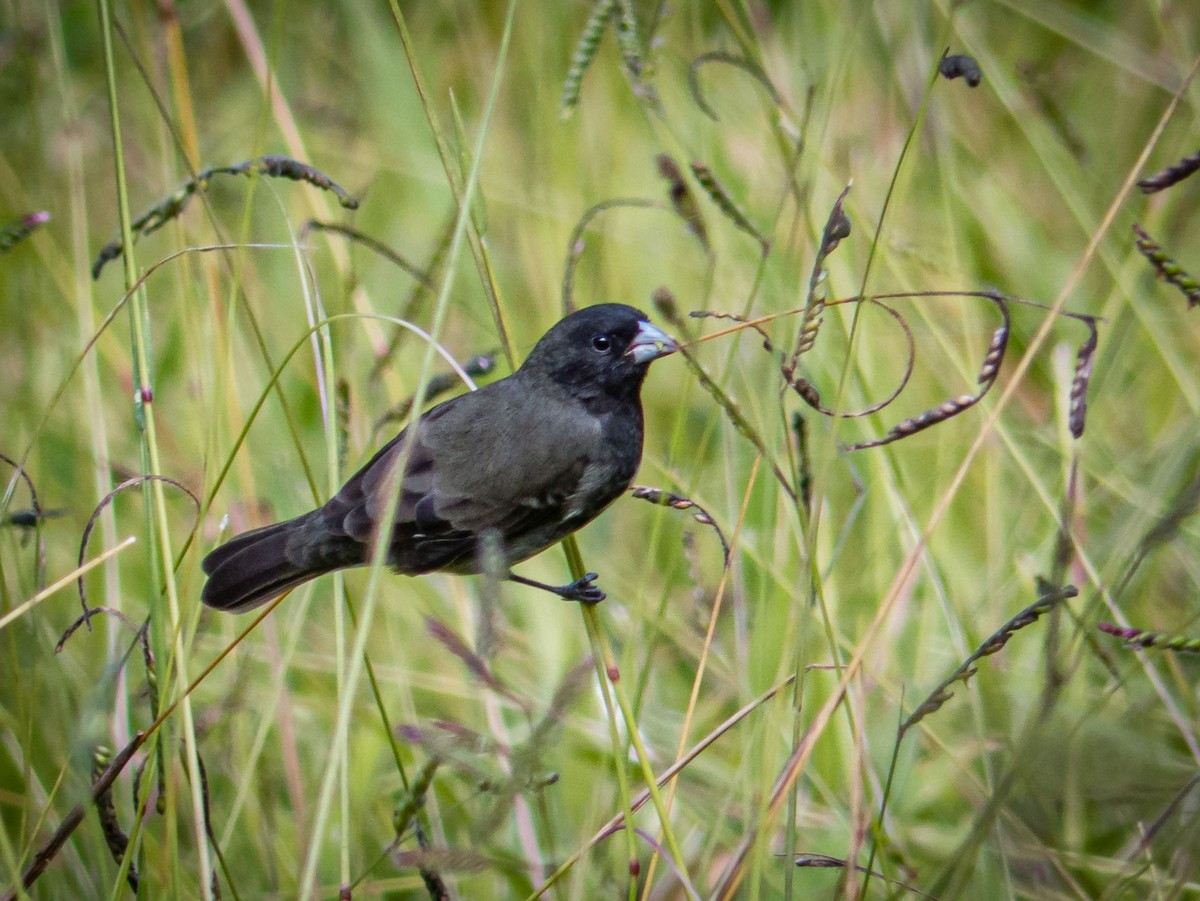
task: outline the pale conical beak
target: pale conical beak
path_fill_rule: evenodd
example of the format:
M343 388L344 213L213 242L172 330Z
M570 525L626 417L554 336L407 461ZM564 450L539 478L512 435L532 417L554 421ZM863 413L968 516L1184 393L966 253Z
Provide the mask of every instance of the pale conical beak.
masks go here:
M645 364L666 355L673 353L678 350L678 345L670 336L648 321L642 321L633 339L626 352L637 364Z

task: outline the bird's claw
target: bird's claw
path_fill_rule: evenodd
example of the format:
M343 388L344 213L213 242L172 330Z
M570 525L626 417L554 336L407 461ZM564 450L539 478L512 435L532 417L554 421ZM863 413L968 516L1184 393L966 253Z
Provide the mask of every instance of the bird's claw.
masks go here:
M596 604L606 599L606 594L599 587L592 584L598 577L598 573L590 572L584 576L557 590L559 594L564 600L590 604Z

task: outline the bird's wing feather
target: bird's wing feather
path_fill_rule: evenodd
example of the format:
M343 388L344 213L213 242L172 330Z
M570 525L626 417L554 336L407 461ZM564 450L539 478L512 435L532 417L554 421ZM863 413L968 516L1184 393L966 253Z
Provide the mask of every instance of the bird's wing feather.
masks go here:
M588 457L600 437L590 418L566 416L558 400L532 402L526 397L519 379L509 379L438 405L381 449L326 505L322 512L331 530L359 542L368 542L388 503L390 473L407 453L404 477L394 519L394 565L408 572L439 568L474 555L479 534L493 529L504 542L551 529L586 476ZM510 413L500 422L483 414L498 405ZM570 447L575 452L564 455L563 447Z

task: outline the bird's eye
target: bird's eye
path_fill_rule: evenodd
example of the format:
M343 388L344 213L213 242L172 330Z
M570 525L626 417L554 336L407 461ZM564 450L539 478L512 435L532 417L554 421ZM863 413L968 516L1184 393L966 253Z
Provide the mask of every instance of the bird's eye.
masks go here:
M592 345L595 350L600 353L607 353L611 350L612 344L611 338L607 335L597 335L592 340Z

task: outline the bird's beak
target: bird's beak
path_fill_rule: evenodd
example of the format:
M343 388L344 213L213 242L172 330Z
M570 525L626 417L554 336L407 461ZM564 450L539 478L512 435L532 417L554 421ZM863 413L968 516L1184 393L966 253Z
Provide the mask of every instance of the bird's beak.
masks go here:
M639 325L638 329L626 352L637 364L645 364L666 355L673 353L679 349L676 341L654 325L647 321L643 321Z

